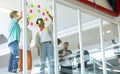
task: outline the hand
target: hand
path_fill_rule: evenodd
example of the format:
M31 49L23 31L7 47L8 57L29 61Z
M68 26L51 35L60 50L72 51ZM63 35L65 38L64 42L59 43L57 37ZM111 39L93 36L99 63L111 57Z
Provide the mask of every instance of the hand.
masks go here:
M65 49L64 51L63 49L63 55L67 54L66 53Z

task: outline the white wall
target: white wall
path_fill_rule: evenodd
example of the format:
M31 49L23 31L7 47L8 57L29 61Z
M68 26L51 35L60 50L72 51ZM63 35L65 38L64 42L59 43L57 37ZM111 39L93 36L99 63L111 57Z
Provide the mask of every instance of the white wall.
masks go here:
M7 38L8 33L7 35L8 30L8 26L10 21L9 14L7 13L3 13L1 10L0 13L0 34L4 34Z

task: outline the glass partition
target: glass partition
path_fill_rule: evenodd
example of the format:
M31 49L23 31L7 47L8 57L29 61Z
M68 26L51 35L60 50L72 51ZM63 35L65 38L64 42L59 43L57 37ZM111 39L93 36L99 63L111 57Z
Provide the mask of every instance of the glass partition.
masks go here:
M61 43L58 47L58 51L59 63L59 74L75 74L75 72L74 72L76 69L76 60L75 62L76 53L78 50L78 31L77 18L77 14L76 10L73 9L60 4L57 4L57 24L58 38L61 39Z
M101 74L104 72L98 68L102 67L102 53L100 43L100 33L99 26L100 26L99 22L99 18L86 13L81 13L82 30L82 36L83 46L84 56L84 60L85 74L93 73L94 74L99 74L97 73Z
M120 71L119 64L119 51L120 53L119 46L120 48L119 44L119 40L118 29L118 25L112 23L107 21L103 20L103 40L104 38L103 42L104 41L103 45L104 43L105 56L106 62L106 66L107 74L119 74L120 73L119 69Z

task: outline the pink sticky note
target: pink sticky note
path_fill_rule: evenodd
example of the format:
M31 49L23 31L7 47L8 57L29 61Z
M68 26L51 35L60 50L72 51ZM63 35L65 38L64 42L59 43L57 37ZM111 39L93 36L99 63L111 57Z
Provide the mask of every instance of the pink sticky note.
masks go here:
M30 25L33 26L33 22L31 22Z
M38 8L40 8L40 4L38 4Z
M48 18L45 18L46 21L48 21Z
M32 13L33 12L30 8L30 13Z
M42 15L45 16L45 13L43 11Z

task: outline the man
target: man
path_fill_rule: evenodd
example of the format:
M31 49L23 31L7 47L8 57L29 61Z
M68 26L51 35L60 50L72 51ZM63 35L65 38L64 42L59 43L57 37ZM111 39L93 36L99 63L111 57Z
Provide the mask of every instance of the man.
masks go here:
M46 26L45 28L45 24L43 19L42 18L38 18L36 22L37 25L39 25L39 31L36 36L36 41L34 42L36 42L35 46L38 48L40 48L40 55L41 61L40 74L45 74L46 59L48 57L50 68L50 74L54 74L54 51L52 41L52 21L47 28ZM50 12L46 12L46 14L49 14L48 15L51 19L53 22L53 18L49 13Z
M65 58L68 56L73 53L70 51L72 50L68 50L69 44L68 42L64 42L64 48L58 52L60 58L59 62L60 60L61 66L61 71L62 73L60 74L72 74L72 70L71 57L69 58Z
M18 14L18 11L12 11L10 14L11 21L9 26L8 33L8 46L10 49L10 55L8 67L8 72L11 72L16 73L17 72L18 62L19 55L18 52L19 47L20 33L20 27L18 23L18 21L20 21L22 17L22 11L19 16Z

